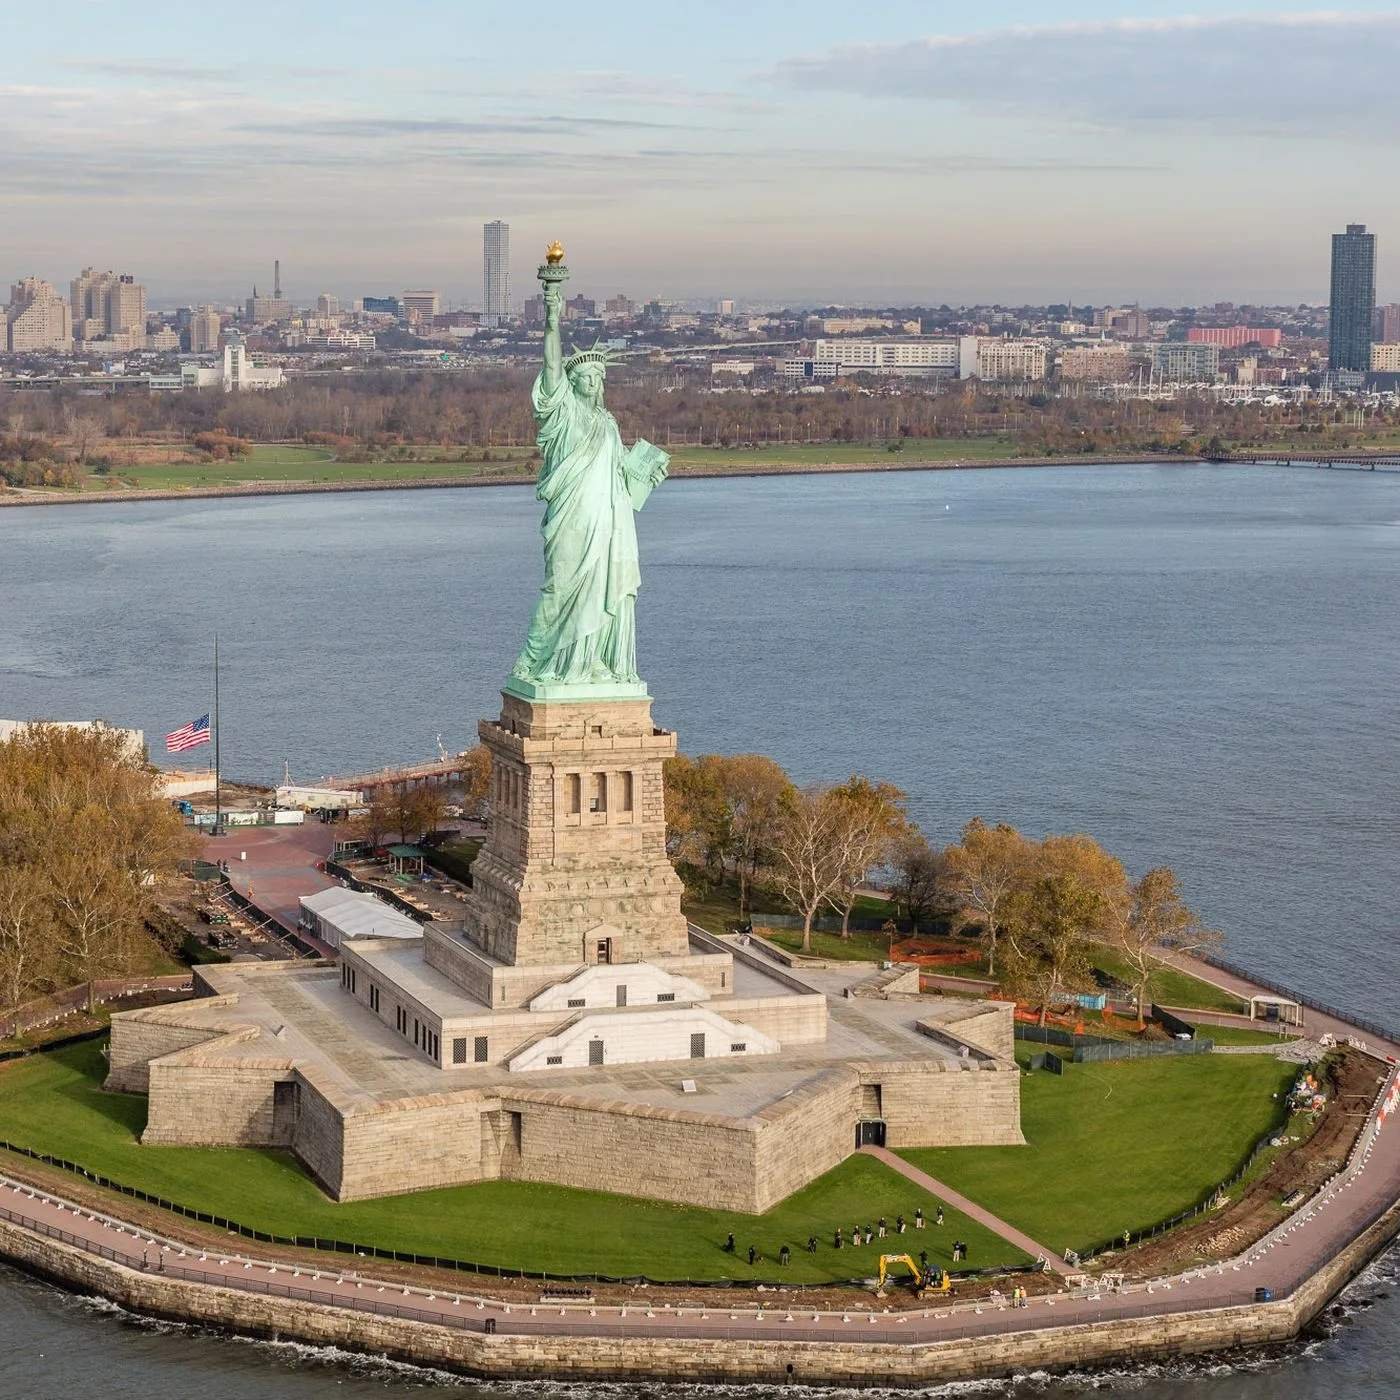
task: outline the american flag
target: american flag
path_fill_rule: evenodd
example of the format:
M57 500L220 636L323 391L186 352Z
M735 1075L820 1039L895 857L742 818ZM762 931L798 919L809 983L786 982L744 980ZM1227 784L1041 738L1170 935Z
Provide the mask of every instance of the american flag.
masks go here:
M205 715L181 728L166 735L166 748L168 753L182 752L209 742L211 738L209 720L209 714Z

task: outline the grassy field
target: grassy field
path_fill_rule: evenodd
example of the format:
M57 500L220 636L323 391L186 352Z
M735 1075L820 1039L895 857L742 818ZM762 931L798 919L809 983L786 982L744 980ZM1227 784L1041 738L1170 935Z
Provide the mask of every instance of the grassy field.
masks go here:
M1023 1080L1022 1121L1029 1148L1004 1147L907 1150L901 1155L1053 1249L1086 1248L1126 1230L1140 1229L1192 1206L1204 1193L1235 1172L1254 1143L1282 1119L1281 1099L1298 1070L1265 1056L1195 1056L1066 1066L1062 1077L1039 1071Z
M843 939L840 934L813 931L810 956L835 961L865 961L882 962L888 958L890 940L883 932L853 931L848 939ZM790 952L801 953L802 934L800 929L779 929L762 927L762 916L756 916L755 927L761 936Z
M1248 1007L1231 993L1182 971L1164 966L1152 975L1148 989L1150 999L1163 1005L1242 1013L1247 1012ZM1119 953L1110 948L1100 947L1094 951L1093 962L1100 970L1131 985L1133 974Z
M1249 1045L1276 1044L1299 1037L1295 1031L1281 1036L1278 1032L1260 1028L1227 1026L1220 1026L1202 1022L1197 1024L1197 1036L1202 1039L1209 1039L1218 1045Z
M672 469L701 468L744 468L759 465L812 466L881 464L896 466L904 463L989 460L1023 455L1013 440L1002 436L965 439L904 439L901 451L892 453L883 442L762 445L750 448L670 447Z
M934 1199L870 1157L853 1157L762 1217L666 1205L617 1195L522 1183L491 1182L348 1204L329 1201L288 1154L269 1150L142 1147L136 1139L145 1122L145 1098L101 1092L105 1064L98 1041L0 1066L0 1139L60 1156L187 1206L217 1213L269 1232L333 1237L403 1250L557 1273L645 1274L658 1279L774 1278L779 1272L775 1257L783 1242L793 1249L792 1263L781 1275L797 1283L871 1276L876 1270L881 1244L832 1250L832 1231L912 1214L920 1205L931 1217ZM1025 1262L1018 1250L953 1210L944 1228L916 1237L934 1263L947 1264L953 1238L968 1241L970 1266ZM729 1230L735 1234L738 1253L731 1257L720 1248ZM752 1269L743 1255L752 1243L764 1258ZM815 1256L800 1248L813 1233L821 1244Z
M185 464L151 463L118 468L108 477L90 477L89 489L106 489L127 486L137 489L176 489L262 482L301 482L316 483L400 481L430 478L448 480L492 475L515 474L529 466L531 452L524 449L501 461L505 454L499 449L492 454L498 459L492 462L448 460L366 463L337 462L327 447L271 444L255 446L249 456L235 461Z

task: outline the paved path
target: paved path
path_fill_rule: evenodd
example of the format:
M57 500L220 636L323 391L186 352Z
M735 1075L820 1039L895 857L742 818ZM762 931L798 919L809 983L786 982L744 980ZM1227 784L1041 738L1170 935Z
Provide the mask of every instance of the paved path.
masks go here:
M770 1293L763 1305L737 1305L728 1290L718 1290L711 1306L667 1307L641 1302L626 1306L508 1303L463 1292L406 1287L366 1273L272 1261L269 1257L199 1248L130 1224L0 1174L0 1217L136 1270L156 1271L183 1279L477 1331L622 1337L765 1338L776 1343L807 1341L867 1341L908 1345L1248 1304L1256 1287L1269 1287L1279 1299L1293 1291L1400 1198L1400 1122L1395 1114L1378 1132L1373 1115L1348 1166L1318 1197L1239 1258L1114 1291L1100 1284L1032 1298L1024 1309L1012 1309L1004 1298L900 1312L872 1310L873 1302L838 1312L803 1306L801 1291Z
M1063 1274L1074 1272L1063 1258L960 1193L924 1172L893 1152L881 1147L865 1146L858 1151L876 1158L914 1183L962 1212L978 1223L1011 1243L1031 1257L1043 1257L1053 1271Z

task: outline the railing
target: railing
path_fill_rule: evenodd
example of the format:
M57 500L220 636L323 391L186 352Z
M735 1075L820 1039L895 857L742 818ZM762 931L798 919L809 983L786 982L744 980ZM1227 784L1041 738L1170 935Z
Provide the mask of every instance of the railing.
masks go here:
M1230 961L1208 953L1200 952L1193 955L1196 960L1223 972L1236 976L1268 991L1291 999L1311 1009L1393 1043L1400 1042L1400 1031L1322 1002L1311 996Z
M478 1298L470 1312L433 1311L370 1299L359 1292L334 1293L321 1289L277 1283L243 1274L214 1273L158 1259L154 1267L148 1258L112 1248L0 1205L0 1217L26 1230L142 1274L212 1286L482 1333L597 1335L608 1331L674 1338L754 1340L765 1335L751 1326L731 1327L678 1305L658 1310L675 1316L662 1330L627 1326L628 1308L620 1308L611 1325L592 1316L569 1319L564 1308L544 1322L533 1322L537 1307L493 1300L491 1313ZM916 1327L929 1316L948 1325L938 1328L938 1338L957 1340L1004 1331L1080 1325L1090 1320L1082 1314L1056 1317L1012 1310L1005 1299L990 1306L976 1302L947 1305L946 1310L896 1315L893 1328L862 1304L843 1312L814 1313L804 1326L781 1304L771 1309L744 1304L743 1321L772 1326L773 1341L830 1340L912 1345L922 1342ZM1137 1300L1129 1300L1122 1291L1095 1288L1072 1294L1081 1303L1101 1302L1107 1294L1112 1306L1095 1308L1094 1323L1193 1310L1197 1300L1182 1293L1169 1300L1145 1290ZM463 1300L453 1297L449 1306L458 1308ZM731 1323L741 1316L737 1311L727 1315ZM1242 1290L1241 1303L1251 1295Z

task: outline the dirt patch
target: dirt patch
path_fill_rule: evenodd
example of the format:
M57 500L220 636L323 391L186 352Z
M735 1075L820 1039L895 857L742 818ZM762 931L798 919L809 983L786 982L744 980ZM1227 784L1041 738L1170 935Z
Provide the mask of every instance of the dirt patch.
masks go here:
M1290 1213L1281 1203L1296 1192L1310 1198L1346 1161L1364 1126L1383 1074L1375 1058L1345 1047L1322 1063L1320 1073L1327 1097L1326 1106L1307 1140L1279 1152L1231 1203L1126 1254L1104 1257L1109 1267L1135 1277L1160 1277L1200 1263L1235 1256L1267 1233ZM1283 1133L1297 1134L1301 1119L1296 1117Z

